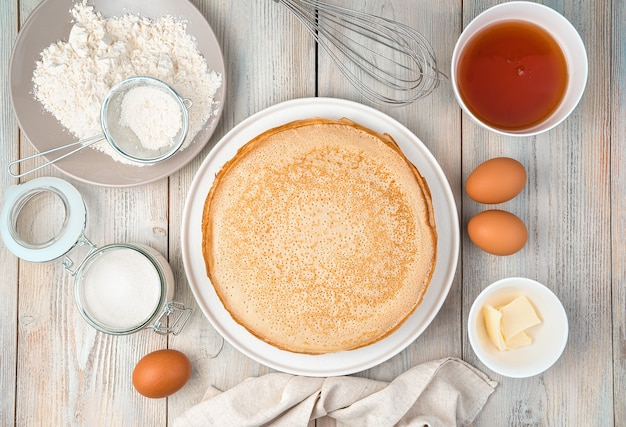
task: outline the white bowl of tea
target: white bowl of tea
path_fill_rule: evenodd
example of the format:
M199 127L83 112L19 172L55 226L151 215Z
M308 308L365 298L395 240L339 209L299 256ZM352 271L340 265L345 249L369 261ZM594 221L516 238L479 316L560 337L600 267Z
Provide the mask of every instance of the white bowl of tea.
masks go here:
M588 63L585 47L580 36L572 24L555 10L541 4L524 1L514 1L497 5L483 12L468 24L457 41L451 61L451 79L456 98L464 112L483 127L500 134L516 136L529 136L539 134L555 127L567 118L578 104L584 92L588 73Z

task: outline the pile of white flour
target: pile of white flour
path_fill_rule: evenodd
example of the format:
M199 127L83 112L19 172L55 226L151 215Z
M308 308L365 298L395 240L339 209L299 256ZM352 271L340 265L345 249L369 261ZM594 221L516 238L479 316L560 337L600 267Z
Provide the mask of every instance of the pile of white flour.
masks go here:
M215 111L214 96L222 81L222 76L208 68L205 58L198 52L195 40L186 30L186 23L179 18L167 16L154 20L130 14L107 18L98 13L84 1L74 5L70 12L75 21L67 41L59 41L44 49L33 73L34 96L64 126L79 139L101 134L100 113L101 104L110 88L126 78L137 75L151 76L167 83L183 98L190 98L194 104L189 111L189 126L188 135L182 148L186 148ZM108 154L116 160L125 163L131 162L115 152L105 140L91 146Z

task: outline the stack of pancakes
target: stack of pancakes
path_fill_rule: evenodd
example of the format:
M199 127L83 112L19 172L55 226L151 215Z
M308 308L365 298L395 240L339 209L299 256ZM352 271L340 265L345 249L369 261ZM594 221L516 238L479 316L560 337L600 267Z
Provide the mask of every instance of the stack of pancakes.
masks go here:
M389 134L381 135L348 120L314 118L289 123L267 131L248 142L218 173L206 200L203 215L203 251L208 276L224 306L236 321L257 337L278 348L299 353L319 354L359 348L378 341L396 330L420 304L430 282L435 265L437 237L430 193L427 184L416 168L409 162Z

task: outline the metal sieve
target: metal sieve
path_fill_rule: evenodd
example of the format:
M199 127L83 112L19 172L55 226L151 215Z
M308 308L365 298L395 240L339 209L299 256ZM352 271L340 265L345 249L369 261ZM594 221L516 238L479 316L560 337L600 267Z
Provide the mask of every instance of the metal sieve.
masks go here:
M190 99L180 97L176 91L166 83L153 77L143 76L133 76L118 83L109 90L101 106L100 115L102 134L87 138L26 157L9 163L8 172L12 177L19 178L46 167L104 139L109 143L117 153L129 160L142 164L153 164L171 157L180 149L187 135L189 122L188 110L193 105ZM122 102L129 91L139 87L148 87L160 90L170 96L175 100L180 109L182 124L176 135L172 137L170 143L157 149L145 147L137 135L128 127L122 125L120 121ZM11 170L14 166L29 160L73 147L77 147L71 151L32 169L16 173Z

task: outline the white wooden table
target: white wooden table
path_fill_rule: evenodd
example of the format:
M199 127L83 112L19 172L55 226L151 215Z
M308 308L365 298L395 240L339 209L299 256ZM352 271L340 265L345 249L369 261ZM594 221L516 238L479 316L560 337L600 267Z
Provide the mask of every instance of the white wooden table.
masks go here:
M462 233L461 251L456 276L445 304L427 331L396 357L359 375L387 380L422 362L447 356L458 356L483 370L500 384L475 423L479 426L626 426L626 215L626 176L623 165L626 161L626 5L623 0L548 1L543 2L565 15L579 31L588 49L590 72L586 93L573 115L556 129L534 138L507 138L488 133L472 123L456 104L449 81L445 81L431 96L406 107L381 109L410 128L427 145L444 169L456 199ZM120 338L98 333L84 322L75 308L72 278L56 263L37 264L20 261L0 243L0 391L0 425L164 426L200 399L209 384L225 390L250 376L262 375L270 371L227 345L216 358L211 358L221 340L198 308L182 335L168 338L145 331ZM177 278L176 300L196 307L181 263L180 222L187 190L203 158L222 135L249 115L281 101L308 96L331 96L364 102L322 54L317 60L314 42L284 8L269 0L194 0L217 34L224 53L229 80L227 103L219 127L204 151L182 170L159 182L132 188L104 188L70 180L83 195L90 214L86 233L95 243L136 242L150 245L168 257ZM508 276L525 276L546 284L561 298L570 319L569 343L560 360L544 374L528 379L506 379L488 370L477 359L469 345L465 324L473 300L488 283ZM510 257L494 257L479 250L469 241L465 228L468 219L485 208L469 199L463 191L467 175L480 163L497 155L518 158L528 169L528 183L523 193L501 207L518 215L529 227L529 241L522 251ZM432 41L441 69L448 70L455 40L469 20L498 1L440 0L379 0L367 2L344 0L363 10L383 15L416 27ZM0 110L0 193L16 182L6 174L6 162L34 151L20 133L8 99L8 68L12 46L20 27L40 0L1 0ZM179 349L188 355L193 365L192 379L181 391L167 399L150 400L135 393L130 379L135 363L146 353L163 348ZM56 169L49 169L39 175L63 176Z

